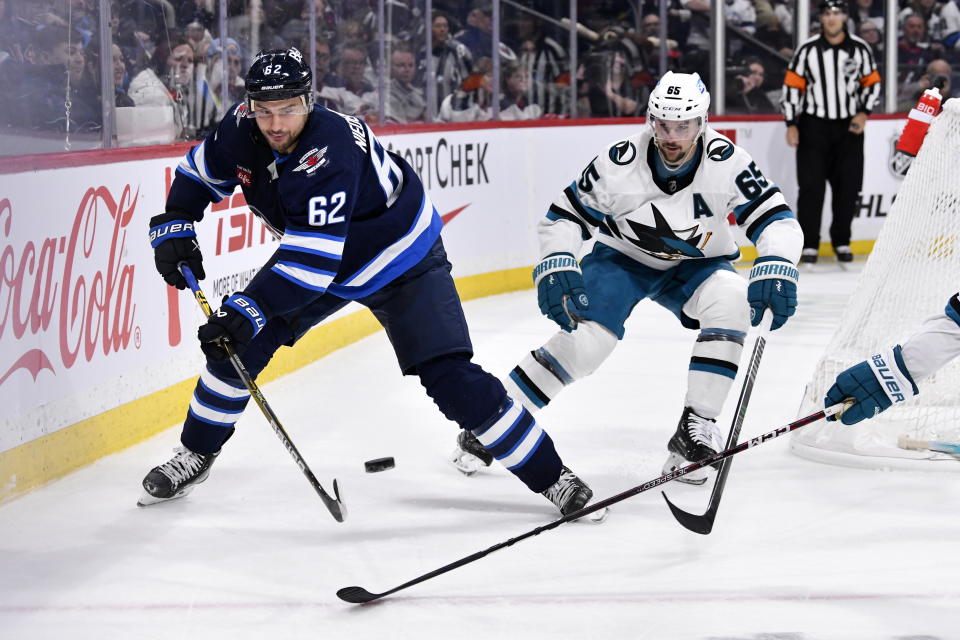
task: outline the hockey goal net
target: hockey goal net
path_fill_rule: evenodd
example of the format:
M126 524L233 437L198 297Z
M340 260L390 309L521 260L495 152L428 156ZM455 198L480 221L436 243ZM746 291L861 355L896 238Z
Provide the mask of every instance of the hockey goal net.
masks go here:
M942 113L933 121L919 153L904 180L835 333L806 388L801 414L806 415L821 408L825 393L840 371L893 344L903 342L924 319L942 311L949 297L960 289L960 99L946 101ZM926 450L909 450L897 445L903 438L960 443L960 358L918 384L921 394L904 404L852 427L825 421L811 425L795 433L790 446L797 455L829 463L878 468L931 468L960 470L960 464L950 456ZM929 464L940 459L946 464Z

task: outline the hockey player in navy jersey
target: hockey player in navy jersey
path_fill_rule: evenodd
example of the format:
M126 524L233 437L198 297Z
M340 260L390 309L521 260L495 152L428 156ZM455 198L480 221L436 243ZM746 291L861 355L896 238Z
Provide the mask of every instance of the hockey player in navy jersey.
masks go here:
M498 379L471 362L472 344L440 236L442 223L416 174L402 158L385 150L363 121L313 104L311 73L296 49L268 51L257 56L246 78L247 99L230 110L214 132L186 154L171 185L165 212L149 221L157 269L169 285L183 288L187 285L177 266L184 261L201 280L205 274L194 228L209 204L230 195L238 185L251 208L280 239L277 250L244 290L231 295L197 332L208 363L196 385L175 457L146 474L141 505L182 497L205 479L250 398L227 358L222 341L231 342L252 377L258 375L281 345L291 345L309 329L353 300L368 307L386 329L403 374L418 375L426 391L446 417L464 429L533 491L543 493L564 515L583 507L593 494L587 485L562 464L552 441L520 402L513 402Z
M715 422L735 378L749 324L758 325L766 308L773 312L772 330L780 328L795 311L798 272L795 266L802 250L802 231L779 189L766 178L747 152L706 125L710 96L698 75L667 72L650 95L646 128L603 149L553 203L538 226L542 259L533 272L540 310L563 329L524 358L505 381L509 394L522 400L531 412L545 406L567 385L594 372L624 336L624 323L637 303L649 298L672 312L685 327L698 331L690 358L685 401L676 431L669 441L665 472L713 454L723 445ZM758 255L747 281L730 264L740 254L728 215L757 247ZM452 461L463 473L472 473L491 460L463 433ZM700 485L707 480L707 469L685 475L681 480ZM581 262L576 258L584 243L594 237L597 243Z

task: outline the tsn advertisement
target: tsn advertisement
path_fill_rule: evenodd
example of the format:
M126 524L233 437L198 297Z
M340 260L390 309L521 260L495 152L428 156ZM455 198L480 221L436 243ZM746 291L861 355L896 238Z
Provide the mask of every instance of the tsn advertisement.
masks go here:
M97 414L193 377L204 363L194 336L204 318L189 292L169 288L155 272L148 236L148 219L164 210L165 197L186 145L143 149L142 159L111 163L110 152L102 152L97 164L0 174L0 355L0 454ZM635 131L642 121L626 124L577 124L500 128L471 128L383 135L380 142L415 166L445 224L443 236L457 278L531 265L539 258L535 225L559 192L579 175L603 146ZM274 251L278 241L256 218L239 190L232 196L212 205L197 227L207 275L202 287L214 307L224 295L241 290ZM904 120L873 119L868 127L864 189L852 232L856 240L875 239L901 182L888 167L893 143ZM747 122L729 119L711 124L751 152L759 168L782 189L791 205L796 200L794 153L785 146L782 121Z

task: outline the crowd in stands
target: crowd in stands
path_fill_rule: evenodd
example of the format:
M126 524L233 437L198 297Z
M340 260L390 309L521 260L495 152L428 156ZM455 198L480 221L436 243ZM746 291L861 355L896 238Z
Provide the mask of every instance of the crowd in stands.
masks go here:
M578 5L577 67L570 69L568 3L543 0L501 0L500 44L495 53L491 0L435 0L429 21L423 14L423 0L385 0L386 69L378 70L380 44L376 0L227 0L227 37L219 37L218 0L103 0L111 2L111 56L118 124L150 121L139 114L159 114L176 140L193 140L208 133L230 104L244 97L243 76L257 50L295 46L316 63L317 102L341 112L358 115L375 124L409 124L427 121L431 112L439 121L460 122L492 119L497 104L500 119L643 116L648 95L661 73L660 9L658 0L581 0ZM0 130L95 132L101 128L99 0L0 0L0 72L11 106L0 114ZM783 72L795 46L794 2L786 0L724 0L727 26L726 99L727 113L778 113ZM901 0L898 17L898 110L908 110L921 90L935 85L948 94L960 53L960 0ZM711 87L710 0L667 0L666 68L698 72ZM886 0L850 0L848 31L862 38L883 58ZM427 103L428 63L432 59L435 103ZM494 54L500 62L500 86L493 86ZM811 0L811 34L816 33L816 1ZM309 41L311 8L316 18L314 42ZM571 96L571 78L576 78L577 95ZM431 52L426 49L428 27L432 41Z

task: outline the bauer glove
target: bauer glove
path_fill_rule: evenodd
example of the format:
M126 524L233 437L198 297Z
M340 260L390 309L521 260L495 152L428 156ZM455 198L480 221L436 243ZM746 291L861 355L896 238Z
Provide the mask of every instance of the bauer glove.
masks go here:
M554 253L543 259L534 269L533 278L538 290L538 302L541 312L555 322L565 331L572 331L589 308L589 302L579 264L573 255L568 253Z
M757 258L749 274L748 301L751 308L751 326L759 326L765 309L769 308L774 316L770 330L776 330L785 324L788 318L795 313L797 305L797 281L799 272L793 263L777 256L765 256Z
M895 404L900 403L920 392L903 362L900 344L849 368L839 374L835 382L827 392L824 405L829 406L840 403L849 398L855 400L854 404L844 411L840 418L843 424L852 425L865 419L871 418ZM836 416L829 416L827 420L836 420Z
M222 306L208 318L207 322L198 329L198 337L201 343L201 349L210 360L221 361L228 359L229 355L224 346L224 341L228 341L239 355L266 324L267 317L262 308L254 299L244 293L236 293L224 299Z
M205 276L202 260L202 256L195 233L195 224L186 213L175 211L152 217L150 221L150 239L154 252L155 264L158 272L169 285L184 290L188 285L179 270L179 265L182 261L187 264L198 280L203 280Z

